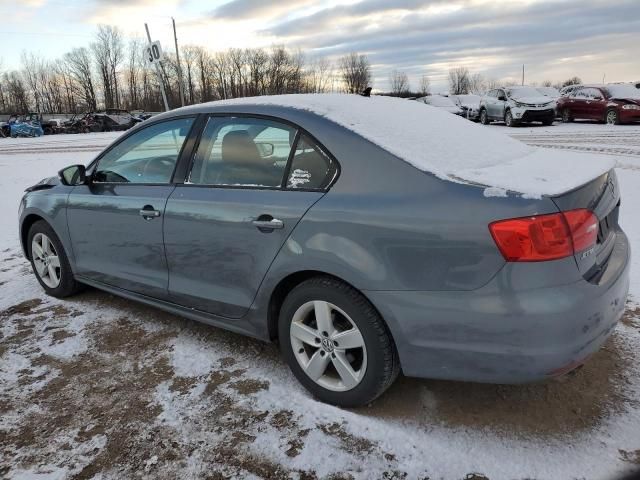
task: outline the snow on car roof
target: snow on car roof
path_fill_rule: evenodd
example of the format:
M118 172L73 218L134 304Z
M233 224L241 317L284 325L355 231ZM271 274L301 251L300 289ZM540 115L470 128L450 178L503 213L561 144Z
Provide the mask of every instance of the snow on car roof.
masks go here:
M516 192L532 198L537 198L543 195L557 195L581 186L614 167L611 157L536 149L491 128L476 124L437 108L426 108L423 103L390 97L376 96L368 98L357 95L341 94L297 94L241 98L214 102L210 105L270 105L310 111L352 131L423 171L431 173L442 179L462 183L478 184L493 188L488 193L495 192L495 188Z

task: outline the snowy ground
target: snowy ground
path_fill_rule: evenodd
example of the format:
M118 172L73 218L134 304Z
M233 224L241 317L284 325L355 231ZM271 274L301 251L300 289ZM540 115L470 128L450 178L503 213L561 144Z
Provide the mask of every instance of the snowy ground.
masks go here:
M367 409L343 410L317 403L300 387L279 358L276 347L202 325L93 290L63 302L44 296L19 248L16 227L17 205L23 189L68 164L88 161L118 134L87 134L24 139L0 139L0 465L0 477L15 478L314 478L573 479L609 479L640 465L640 266L637 254L633 259L631 294L627 314L604 349L574 376L558 382L525 386L497 386L452 382L400 379L388 393ZM542 147L605 152L616 157L623 198L621 221L636 252L640 250L640 126L565 125L512 129L496 125L489 127Z

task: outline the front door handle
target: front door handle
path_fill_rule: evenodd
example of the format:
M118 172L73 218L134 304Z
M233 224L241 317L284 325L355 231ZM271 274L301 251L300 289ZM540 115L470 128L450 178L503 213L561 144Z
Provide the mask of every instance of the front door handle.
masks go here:
M150 205L146 205L140 210L139 211L139 215L143 217L146 220L151 220L151 219L159 217L161 215L161 211L156 210Z
M252 222L257 228L262 231L269 231L277 229L284 229L284 222L276 218L271 218L267 219L262 216Z

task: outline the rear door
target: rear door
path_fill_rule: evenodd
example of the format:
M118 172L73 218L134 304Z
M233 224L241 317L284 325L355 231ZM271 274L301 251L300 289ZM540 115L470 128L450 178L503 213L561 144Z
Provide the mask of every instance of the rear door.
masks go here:
M180 118L150 125L131 134L105 152L93 169L91 183L74 188L68 199L67 217L77 274L88 279L149 296L162 298L167 296L168 274L163 241L163 219L165 203L174 188L171 179L184 143L194 118Z
M207 121L184 184L178 185L169 198L165 213L164 234L169 272L169 294L173 302L199 310L238 319L247 312L271 263L290 234L307 210L321 198L336 174L337 168L335 161L295 127L280 121L266 118L212 116Z
M607 102L603 93L599 89L595 88L587 88L587 93L586 110L588 118L594 120L603 120L605 116Z
M588 119L589 115L587 102L588 98L588 89L584 88L580 88L572 93L571 97L569 99L568 104L571 111L572 117L575 119Z

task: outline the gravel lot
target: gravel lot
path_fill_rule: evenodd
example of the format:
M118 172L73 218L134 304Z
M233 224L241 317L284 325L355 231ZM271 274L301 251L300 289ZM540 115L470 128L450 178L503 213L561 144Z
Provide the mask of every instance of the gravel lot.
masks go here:
M0 300L0 478L314 478L549 479L608 479L640 467L640 270L636 254L628 310L610 341L582 370L559 381L523 386L500 386L401 378L383 398L365 409L343 410L316 402L299 386L279 357L277 347L218 330L90 289L66 302L44 296L17 244L16 207L23 188L69 164L88 161L118 134L57 135L35 139L0 139ZM526 142L546 148L558 148L615 155L623 196L622 222L636 251L640 248L640 127L573 124L512 129L492 125Z

